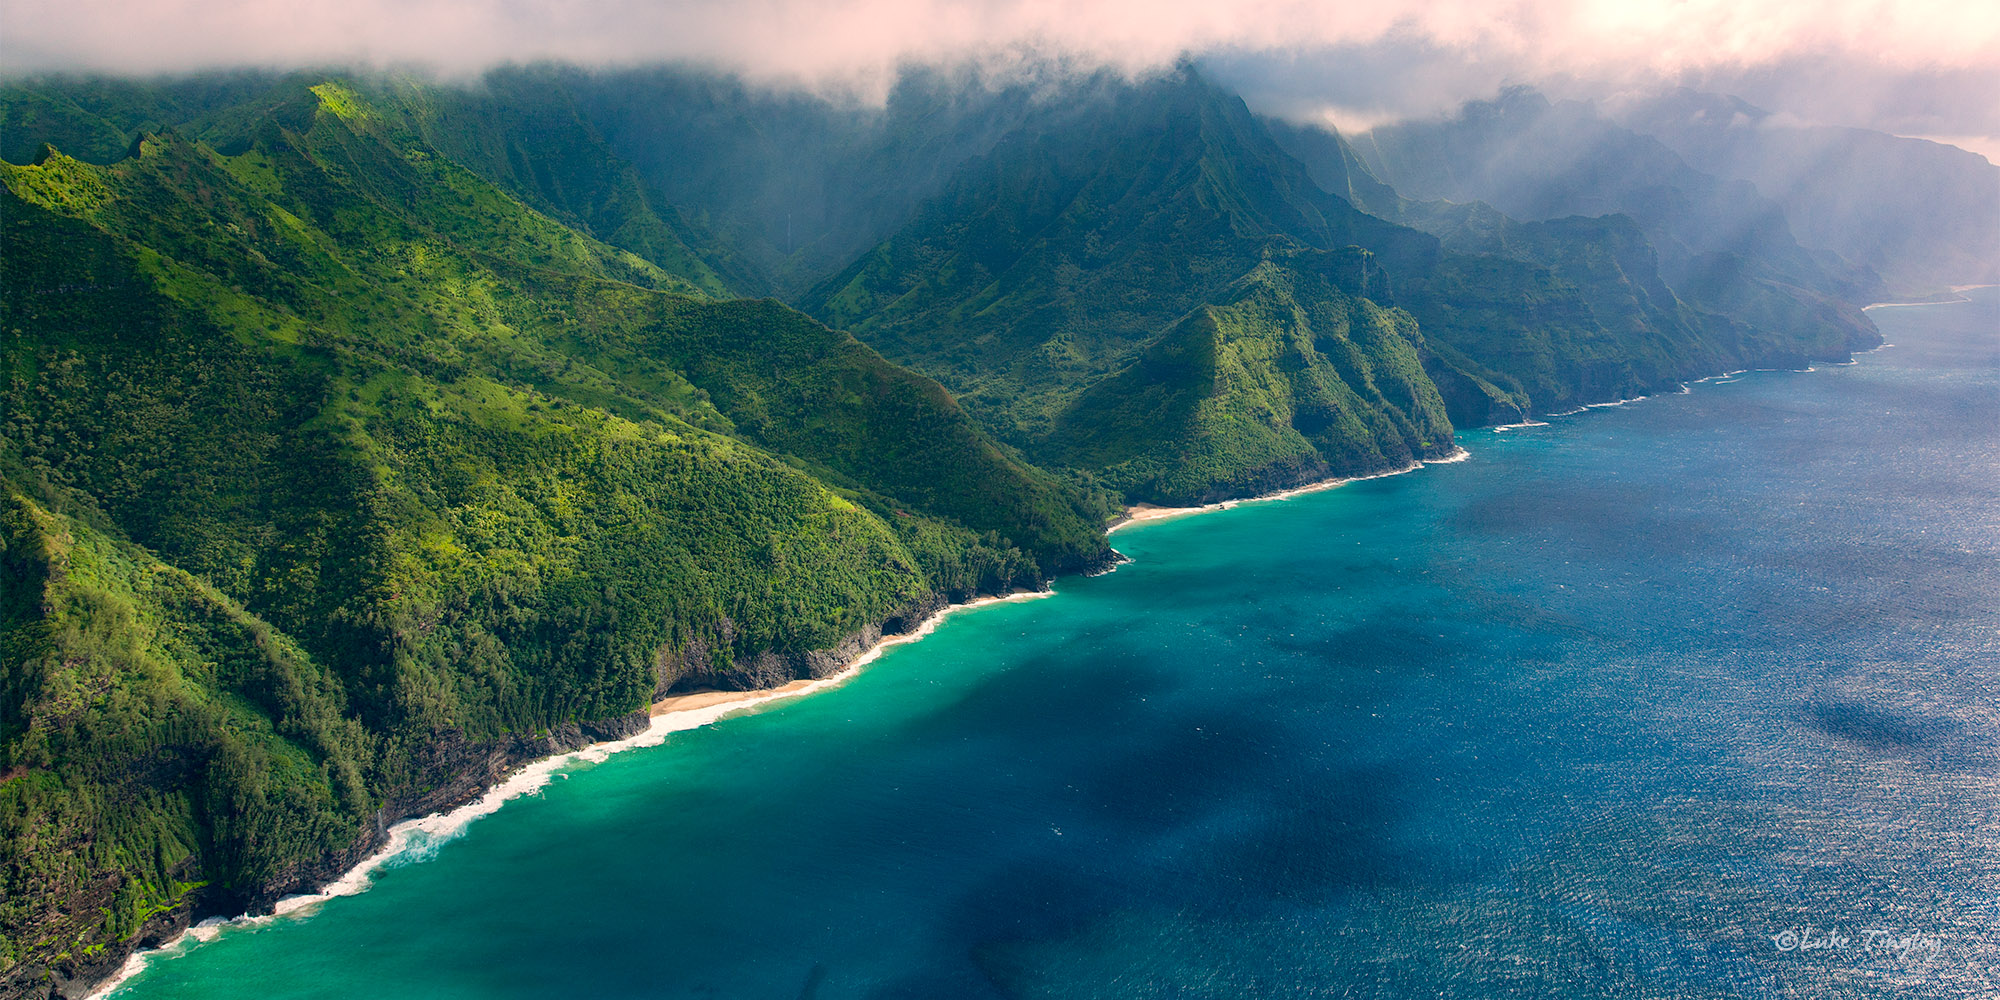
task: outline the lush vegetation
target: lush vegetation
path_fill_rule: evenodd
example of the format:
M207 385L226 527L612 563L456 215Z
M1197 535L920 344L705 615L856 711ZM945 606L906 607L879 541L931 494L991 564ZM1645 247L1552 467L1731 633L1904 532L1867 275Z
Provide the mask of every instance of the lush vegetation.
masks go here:
M1189 67L1168 77L1125 87L1095 86L1073 103L1032 109L1017 128L966 167L901 230L805 296L802 306L951 387L975 413L1040 461L1113 484L1133 499L1164 500L1280 480L1270 468L1319 469L1294 439L1321 435L1315 454L1378 455L1383 468L1403 461L1399 447L1371 451L1382 435L1357 423L1335 422L1348 437L1336 443L1311 419L1267 440L1261 421L1238 421L1197 461L1179 418L1129 422L1064 417L1068 412L1135 413L1139 396L1192 412L1209 310L1233 302L1241 282L1271 259L1360 248L1367 264L1331 269L1327 290L1402 310L1417 321L1423 376L1458 425L1496 423L1649 392L1728 368L1838 356L1875 342L1866 317L1813 284L1815 268L1766 211L1725 232L1729 192L1700 177L1674 177L1713 196L1683 218L1670 196L1641 216L1564 217L1523 224L1482 204L1410 203L1371 173L1348 143L1321 130L1267 125ZM1160 456L1181 451L1203 466L1207 488L1161 478ZM1667 259L1679 287L1667 281L1646 220L1677 241ZM1222 413L1243 382L1221 379L1202 385ZM1271 354L1251 382L1272 387L1291 377ZM1431 156L1421 164L1446 177L1461 159ZM1686 240L1699 237L1734 250L1690 253ZM1092 435L1116 427L1115 445Z
M1336 475L1375 472L1450 452L1452 435L1442 399L1421 366L1422 340L1411 317L1341 293L1324 275L1352 265L1348 254L1305 251L1268 260L1245 277L1220 305L1198 308L1121 372L1094 385L1060 416L1056 435L1066 464L1098 470L1107 483L1128 493L1175 503L1196 503L1260 492Z
M1113 88L1078 106L1045 106L922 210L906 228L807 295L803 306L950 386L977 414L1038 457L1096 474L1088 456L1130 449L1074 436L1095 421L1064 416L1094 384L1140 361L1162 336L1188 336L1183 319L1230 300L1251 272L1310 247L1340 249L1359 243L1389 257L1423 258L1435 251L1435 240L1370 217L1312 187L1302 170L1266 141L1239 101L1188 71L1141 87ZM1269 456L1261 445L1243 453L1243 464L1216 481L1253 482ZM1171 448L1175 427L1156 424L1148 449ZM1136 487L1150 479L1113 476L1135 498L1164 499ZM1104 393L1135 389L1129 377Z
M8 962L80 960L138 932L150 916L179 906L196 889L241 899L242 890L282 880L287 871L320 868L327 856L349 848L373 806L365 775L380 738L345 713L340 684L292 640L186 572L168 566L80 519L58 514L10 486L0 500L0 577L7 585L0 606L0 652L6 659L0 815L6 865L0 868L0 956Z
M1376 135L1366 156L1333 133L1265 123L1190 67L1155 80L1069 79L1053 92L911 73L880 111L844 108L678 70L599 74L538 66L454 88L397 79L248 74L156 82L16 80L0 88L0 730L0 961L11 989L100 972L151 925L262 901L329 873L370 843L383 820L470 795L509 762L603 733L675 685L762 685L828 669L870 636L954 597L1026 586L1110 559L1102 528L1122 501L1199 502L1402 466L1451 451L1453 428L1632 395L1726 367L1834 356L1868 342L1866 321L1765 212L1733 235L1720 228L1741 195L1615 142L1681 195L1606 179L1597 195L1629 198L1628 214L1516 218L1481 202L1407 201L1377 176L1392 166L1428 184L1423 150L1514 134L1500 112L1439 132Z
M541 732L633 712L678 682L758 684L835 663L817 655L950 596L1022 586L1102 562L1109 505L1022 463L980 431L939 386L777 302L715 301L715 278L682 257L683 274L540 213L432 145L412 99L337 81L281 84L186 128L152 133L107 167L44 149L30 166L2 165L0 467L7 488L5 717L0 739L4 958L17 978L80 971L158 912L194 904L225 909L295 888L372 834L371 817L434 802Z

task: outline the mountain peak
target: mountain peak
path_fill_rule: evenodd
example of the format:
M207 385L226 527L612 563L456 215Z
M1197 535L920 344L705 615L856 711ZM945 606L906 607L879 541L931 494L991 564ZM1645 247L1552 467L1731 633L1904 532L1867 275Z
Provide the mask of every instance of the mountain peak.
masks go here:
M1523 84L1504 86L1492 101L1472 101L1465 105L1462 114L1469 119L1504 117L1528 117L1537 116L1551 110L1554 105L1535 87Z

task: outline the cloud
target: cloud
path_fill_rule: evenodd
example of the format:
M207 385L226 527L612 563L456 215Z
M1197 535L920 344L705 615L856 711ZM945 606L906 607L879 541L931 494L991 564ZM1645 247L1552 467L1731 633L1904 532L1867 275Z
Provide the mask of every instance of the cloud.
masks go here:
M1868 127L1906 136L1935 137L1994 158L2000 141L2000 56L1981 64L1948 67L1915 60L1907 65L1890 64L1873 55L1833 50L1780 55L1758 62L1673 65L1561 65L1527 52L1449 49L1423 37L1390 37L1367 44L1278 52L1225 51L1203 60L1210 73L1235 88L1254 108L1297 120L1324 122L1351 133L1384 121L1442 116L1469 98L1491 97L1511 84L1532 84L1554 98L1597 100L1656 94L1666 84L1737 96L1790 122Z
M1980 0L1345 0L827 0L11 0L0 8L0 52L8 71L77 70L140 74L220 67L355 64L423 67L464 74L498 63L551 59L597 65L692 59L763 81L787 81L880 94L903 62L1006 61L1028 53L1140 71L1194 52L1240 68L1259 62L1306 71L1333 56L1373 65L1375 77L1320 71L1321 80L1348 88L1327 94L1326 106L1364 114L1368 108L1480 96L1501 82L1585 80L1614 86L1695 78L1750 79L1761 69L1816 63L1855 68L1884 86L1956 73L1994 83L2000 62L2000 7ZM2000 132L1941 120L1930 132ZM1393 88L1401 94L1377 99L1371 91ZM2000 106L1990 90L1977 103Z

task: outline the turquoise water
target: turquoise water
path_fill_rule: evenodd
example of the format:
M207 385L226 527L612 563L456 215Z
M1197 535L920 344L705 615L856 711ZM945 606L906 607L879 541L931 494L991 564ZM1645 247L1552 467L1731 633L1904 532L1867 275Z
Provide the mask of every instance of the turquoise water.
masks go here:
M1279 502L1136 526L1114 540L1135 561L1102 578L1062 580L1057 598L989 607L949 619L925 641L894 649L847 686L615 757L508 805L422 860L380 871L374 889L155 960L118 995L137 998L964 997L1962 997L2000 993L2000 303L1989 289L1973 304L1876 310L1893 348L1811 373L1760 373L1522 430L1464 434L1470 460Z

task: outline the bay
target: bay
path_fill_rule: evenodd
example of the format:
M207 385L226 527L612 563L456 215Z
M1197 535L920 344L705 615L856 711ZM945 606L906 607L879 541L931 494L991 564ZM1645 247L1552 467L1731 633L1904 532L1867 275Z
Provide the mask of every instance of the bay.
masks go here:
M1103 577L1062 580L1053 599L990 606L949 619L924 641L893 649L847 685L589 765L377 873L371 890L160 953L115 993L121 998L978 997L1964 997L2000 994L2000 296L1983 288L1968 303L1875 310L1891 348L1809 373L1749 373L1532 427L1462 434L1468 460L1275 502L1132 526L1113 539L1134 561Z

